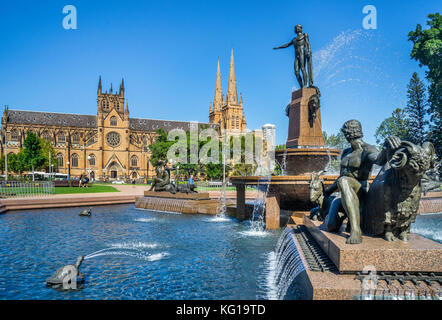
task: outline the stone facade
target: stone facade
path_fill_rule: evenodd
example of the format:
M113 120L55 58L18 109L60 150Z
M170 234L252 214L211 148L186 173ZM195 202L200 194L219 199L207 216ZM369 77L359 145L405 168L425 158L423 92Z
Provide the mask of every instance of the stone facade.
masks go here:
M103 92L100 76L97 93L97 115L86 115L13 110L5 108L1 122L2 135L6 133L7 153L18 153L23 145L24 139L29 131L32 131L42 138L52 142L58 161L58 172L68 174L73 177L87 174L97 180L134 179L142 180L152 177L154 170L149 162L150 154L148 147L155 139L157 129L163 128L166 132L176 128L190 129L191 122L130 118L128 104L125 96L124 79L121 84L118 91L114 93L111 85L109 92ZM4 141L1 141L1 153L4 154L5 148ZM215 124L199 124L202 126L219 127Z
M225 100L222 90L219 60L218 64L214 99L210 106L210 110L209 115L210 123L219 125L222 134L227 130L233 132L246 132L246 122L243 110L243 105L242 94L238 100L233 53L232 49L231 56L229 76L227 95Z

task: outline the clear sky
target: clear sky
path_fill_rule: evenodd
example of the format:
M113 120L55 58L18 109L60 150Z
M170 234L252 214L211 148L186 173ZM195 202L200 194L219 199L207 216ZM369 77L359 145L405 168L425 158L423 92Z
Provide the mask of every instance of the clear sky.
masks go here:
M39 111L96 114L96 92L99 74L103 80L103 89L108 89L112 81L115 90L124 76L131 117L208 122L209 103L213 99L216 75L217 59L220 59L223 90L227 90L230 50L234 50L238 92L242 92L248 129L257 129L267 122L277 125L277 143L285 143L289 123L283 111L290 99L290 91L298 87L293 71L294 51L290 48L276 51L271 48L292 40L294 24L302 24L309 35L314 56L313 63L315 82L322 92L322 128L330 133L336 133L344 121L353 118L361 120L367 142L375 143L373 135L377 126L397 107L404 107L406 102L406 86L413 72L417 70L423 79L425 70L409 57L412 44L407 41L407 34L419 23L425 26L427 15L442 9L442 0L422 1L318 1L228 1L26 1L1 1L0 22L0 104L11 108ZM362 8L369 3L377 8L377 30L362 29ZM63 17L62 8L70 3L77 8L77 30L65 30L62 25Z

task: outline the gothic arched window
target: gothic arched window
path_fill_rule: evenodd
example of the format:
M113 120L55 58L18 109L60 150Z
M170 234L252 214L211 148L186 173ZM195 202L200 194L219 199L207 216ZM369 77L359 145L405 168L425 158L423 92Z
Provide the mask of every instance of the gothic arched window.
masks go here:
M117 118L114 116L113 115L110 119L110 125L113 126L117 126Z
M88 158L89 160L89 165L91 166L95 166L95 162L96 158L94 154L90 154Z
M62 131L62 133L59 133L57 137L57 143L65 143L66 141L65 135Z
M78 159L79 161L78 155L74 153L71 158L71 166L74 167L78 167Z
M63 167L64 163L63 156L60 152L59 154L57 154L58 167Z
M72 143L75 144L80 144L80 136L78 134L74 134L72 138Z
M51 137L50 133L47 131L46 131L42 134L42 138L45 140L50 141L52 140Z
M133 167L137 167L138 165L138 157L134 155L131 157L131 166Z
M11 131L11 141L19 141L19 134L17 130L15 129Z

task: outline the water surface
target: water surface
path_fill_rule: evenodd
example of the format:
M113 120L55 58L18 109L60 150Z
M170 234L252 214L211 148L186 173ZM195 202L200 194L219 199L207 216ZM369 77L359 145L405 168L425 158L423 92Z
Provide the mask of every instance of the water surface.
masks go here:
M208 216L157 212L135 209L133 205L115 205L92 208L92 217L81 217L77 215L81 208L73 208L19 211L13 211L0 216L0 299L268 299L273 291L269 279L269 255L273 250L280 232L248 233L249 227L247 223L240 223L232 219L218 219ZM45 280L58 268L67 264L73 264L79 255L91 255L80 268L86 278L85 289L73 292L60 292L45 287Z

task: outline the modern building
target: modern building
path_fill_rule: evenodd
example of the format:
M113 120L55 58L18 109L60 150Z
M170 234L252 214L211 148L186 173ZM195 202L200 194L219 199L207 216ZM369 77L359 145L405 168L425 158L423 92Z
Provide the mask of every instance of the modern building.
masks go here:
M275 130L276 126L273 124L266 124L262 126L262 129L263 135L267 143L268 148L269 147L273 146L273 149L276 145L276 134Z
M78 176L85 173L98 180L133 179L143 179L151 177L154 173L154 168L149 164L150 154L148 147L154 140L158 129L163 128L166 132L176 128L181 128L187 131L190 127L191 122L130 118L129 108L125 95L124 79L117 92L113 92L112 83L109 92L103 92L100 76L97 93L97 115L91 115L13 110L5 107L1 121L1 132L6 139L8 153L18 153L22 147L26 135L31 131L52 143L55 150L58 161L56 165L58 172ZM5 154L5 141L1 141L1 153ZM201 124L202 125L217 128L218 124Z
M236 132L246 132L246 121L243 109L243 103L242 94L238 100L233 51L232 49L231 55L227 94L225 99L222 89L219 59L218 63L216 79L215 94L213 102L210 105L209 117L210 123L219 125L222 135L225 131Z

